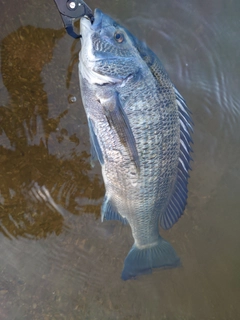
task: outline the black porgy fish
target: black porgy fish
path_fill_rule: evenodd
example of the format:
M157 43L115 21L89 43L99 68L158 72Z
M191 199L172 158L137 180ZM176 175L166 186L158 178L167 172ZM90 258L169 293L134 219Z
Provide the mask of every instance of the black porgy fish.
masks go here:
M192 130L190 113L183 98L171 82L159 59L148 47L110 17L96 8L93 23L85 17L81 19L82 48L80 53L79 72L81 92L84 107L86 112L90 133L92 160L98 160L101 165L106 192L101 211L102 220L119 220L130 225L134 239L134 243L125 260L121 279L126 280L144 273L151 273L153 268L175 267L180 264L180 260L172 246L159 235L159 224L164 229L168 229L178 221L184 210L187 198L187 188L191 146L192 141L190 135Z

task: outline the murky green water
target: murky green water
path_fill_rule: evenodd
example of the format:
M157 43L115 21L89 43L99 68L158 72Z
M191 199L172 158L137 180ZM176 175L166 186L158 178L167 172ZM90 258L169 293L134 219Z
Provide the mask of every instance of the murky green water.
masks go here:
M98 7L125 23L133 33L148 43L161 59L172 80L187 101L192 112L195 125L194 142L194 160L189 187L189 201L183 217L170 231L161 234L173 244L184 265L178 269L159 271L132 281L123 282L120 277L124 259L133 243L130 228L117 222L100 222L100 210L104 189L99 165L92 169L90 165L88 129L79 91L77 64L77 54L81 45L65 34L61 20L53 1L21 1L21 6L13 0L0 2L1 75L0 80L0 320L104 319L209 320L240 320L240 199L239 195L240 187L240 109L239 76L240 64L239 19L240 5L238 0L226 1L145 1L93 1L87 3L93 8Z

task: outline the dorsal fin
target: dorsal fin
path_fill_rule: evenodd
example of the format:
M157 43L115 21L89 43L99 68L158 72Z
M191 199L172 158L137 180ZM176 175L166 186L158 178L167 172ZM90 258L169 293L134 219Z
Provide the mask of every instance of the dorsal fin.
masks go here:
M160 217L160 224L164 229L168 229L172 227L172 225L176 223L183 213L187 202L187 196L188 192L187 187L189 175L188 172L190 168L190 162L192 159L190 155L192 151L191 146L192 141L191 136L193 122L192 121L190 113L185 101L176 88L173 87L173 94L175 94L179 114L180 128L180 146L178 167L177 171L177 175L170 198L165 211ZM170 81L168 76L163 66L157 56L148 48L146 44L138 40L137 39L136 45L141 57L146 63L160 86L162 85L162 81L168 79Z
M186 205L187 201L188 192L187 187L189 175L188 172L191 168L189 163L192 159L190 155L192 151L191 146L192 141L191 137L191 133L193 130L192 126L193 124L190 113L185 101L177 90L175 88L176 100L177 104L179 113L180 125L180 147L178 169L177 176L171 197L170 197L168 205L165 212L160 216L160 224L164 229L168 229L172 227L172 225L176 223L183 213Z

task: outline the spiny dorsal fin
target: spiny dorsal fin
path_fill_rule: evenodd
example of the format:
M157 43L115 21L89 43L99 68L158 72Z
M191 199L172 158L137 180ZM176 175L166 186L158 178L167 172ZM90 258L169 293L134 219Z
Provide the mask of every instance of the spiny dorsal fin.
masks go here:
M192 126L193 124L188 108L185 101L177 90L175 88L176 100L177 104L179 113L180 125L180 145L179 160L177 176L172 194L165 212L160 216L160 224L164 229L168 229L172 227L172 225L176 223L183 213L186 205L187 201L188 192L187 187L189 175L188 172L191 168L189 163L192 159L190 155L192 151L191 146L192 141L191 137L191 133L193 130Z
M171 228L173 224L177 222L184 210L187 202L187 196L188 192L187 187L189 175L188 172L190 168L190 162L192 159L190 155L192 151L191 146L192 141L191 137L191 133L193 130L192 126L193 124L190 113L185 101L176 88L173 87L173 95L175 95L179 115L180 129L180 147L178 167L177 176L172 193L165 211L160 217L160 224L165 229ZM164 83L167 79L171 84L171 82L163 66L157 56L148 48L146 44L140 41L137 41L137 47L141 57L146 63L154 77L161 87Z

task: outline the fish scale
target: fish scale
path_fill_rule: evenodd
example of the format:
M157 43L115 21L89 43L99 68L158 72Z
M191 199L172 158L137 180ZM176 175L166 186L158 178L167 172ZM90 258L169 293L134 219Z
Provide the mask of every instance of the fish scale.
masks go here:
M82 48L80 54L79 73L81 93L84 107L89 121L90 137L92 147L93 159L98 159L102 167L102 171L106 192L101 210L102 221L107 220L118 220L131 226L134 243L125 260L121 279L126 280L144 273L151 273L153 268L175 267L180 265L180 260L172 246L159 235L159 223L165 229L170 228L179 219L183 212L186 204L188 175L191 147L191 118L184 100L171 82L160 61L147 45L136 38L125 28L116 23L111 17L96 9L93 24L86 18L81 18Z

